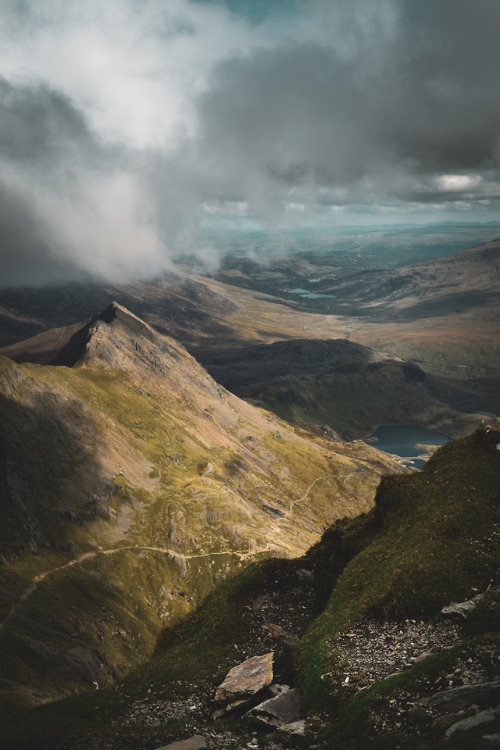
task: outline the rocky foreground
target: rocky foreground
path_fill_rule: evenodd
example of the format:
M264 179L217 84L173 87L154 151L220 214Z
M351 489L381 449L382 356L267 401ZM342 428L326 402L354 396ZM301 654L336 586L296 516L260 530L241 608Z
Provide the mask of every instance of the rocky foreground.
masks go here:
M500 724L500 588L498 584L499 539L500 430L489 426L439 449L419 472L385 477L378 488L374 511L335 523L302 558L261 560L216 587L193 614L162 632L152 658L112 688L95 690L79 697L29 710L15 709L4 721L6 750L111 750L184 750L233 748L356 750L365 746L379 750L485 750L499 746Z
M114 730L106 736L73 736L57 747L61 750L109 750L116 747L125 750L179 750L268 748L274 750L292 747L329 748L333 746L321 735L328 718L320 713L306 718L300 689L283 682L290 676L289 659L293 647L311 620L316 605L314 579L310 571L298 568L292 576L276 570L275 592L265 592L243 608L243 637L234 645L235 659L248 656L230 670L221 684L196 690L177 700L158 700L151 688L141 699L134 701L116 721ZM350 695L360 693L390 677L397 679L419 664L422 668L432 656L456 649L456 659L452 671L442 670L422 678L418 686L396 688L391 698L372 711L371 720L377 732L414 741L417 747L437 747L442 739L450 749L456 745L448 740L467 742L468 734L481 732L480 749L500 748L500 650L496 641L480 643L462 653L461 648L469 641L466 620L482 598L482 594L467 602L444 607L440 616L428 621L411 619L386 621L366 620L338 635L335 644L343 658L343 690ZM180 726L176 731L165 729L172 721ZM487 593L498 596L500 588Z

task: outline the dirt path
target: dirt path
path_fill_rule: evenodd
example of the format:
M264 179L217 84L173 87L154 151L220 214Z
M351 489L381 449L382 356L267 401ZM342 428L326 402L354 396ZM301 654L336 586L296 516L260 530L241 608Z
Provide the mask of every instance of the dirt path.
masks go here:
M185 560L190 560L208 558L215 556L232 555L237 557L241 560L247 559L263 552L271 551L276 548L271 545L266 545L265 547L254 550L250 552L243 552L231 550L186 555L175 550L168 548L149 546L125 546L104 550L100 549L82 554L65 564L55 568L50 569L33 578L30 584L23 593L17 602L13 604L6 617L0 623L0 632L15 613L47 577L80 564L87 560L96 558L99 556L109 556L117 554L123 551L133 551L137 552L150 551L168 555L174 558Z
M277 546L270 543L260 548L249 551L226 550L214 552L190 554L187 555L171 548L151 546L140 546L130 545L109 549L99 549L83 553L63 565L48 570L34 577L17 602L12 605L7 615L0 623L0 632L15 613L21 608L23 604L36 590L41 583L48 577L55 574L80 564L87 560L94 559L100 556L110 556L125 551L141 552L146 551L156 552L168 555L175 559L190 560L209 558L215 556L233 555L242 560L246 560L266 552L276 551ZM308 487L301 497L291 502L290 507L282 518L276 520L275 526L279 526L281 522L291 517L295 505L305 501L313 488L320 481L331 479L331 475L323 475L315 479Z

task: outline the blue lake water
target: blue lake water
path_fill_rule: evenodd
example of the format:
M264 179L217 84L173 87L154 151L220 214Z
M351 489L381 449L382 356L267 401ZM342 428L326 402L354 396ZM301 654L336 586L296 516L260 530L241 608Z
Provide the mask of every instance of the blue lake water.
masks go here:
M415 458L413 465L420 468L426 461L417 457L426 454L425 450L416 447L417 444L430 445L442 445L450 441L450 438L433 430L416 425L408 424L396 424L392 425L379 425L375 431L371 436L370 443L379 449L396 455L405 458Z

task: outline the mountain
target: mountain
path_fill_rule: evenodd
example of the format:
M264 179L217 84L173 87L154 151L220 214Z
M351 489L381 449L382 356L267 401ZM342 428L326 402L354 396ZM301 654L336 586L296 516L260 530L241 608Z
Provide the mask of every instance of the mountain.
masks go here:
M347 750L370 746L386 750L432 750L494 747L500 724L497 707L500 694L499 619L500 592L497 583L499 549L500 421L438 449L420 473L384 477L377 490L374 509L357 517L337 521L302 558L261 560L216 586L196 612L162 632L153 657L113 687L34 709L11 709L0 728L5 750L62 750L71 747L134 750L151 750L196 735L191 746L214 748L308 748L314 746ZM231 668L242 667L248 658L273 653L272 686L228 708L217 699L217 688ZM266 702L256 726L245 712L254 704L286 690L286 685L301 693L305 707L306 727L292 726L289 731L304 731L305 737L275 731L277 720Z
M481 415L465 415L461 410L475 406L477 393L465 385L428 374L415 364L393 359L370 348L345 339L294 339L289 341L206 352L204 364L215 379L237 395L269 410L292 423L327 425L348 439L370 434L377 424L416 423L435 428L454 436L467 433L481 422Z
M20 363L0 356L0 540L3 563L1 567L0 638L4 655L0 693L36 703L91 686L109 684L152 653L160 630L183 617L201 602L216 583L254 560L268 556L296 557L317 541L325 527L341 517L354 516L371 508L380 475L399 467L391 458L360 442L345 443L295 428L237 398L214 381L178 341L159 333L120 304L114 303L82 323L42 334L16 348L20 359L31 353L34 362Z
M397 269L365 272L344 278L338 283L329 286L326 290L342 300L346 299L350 305L358 307L358 314L374 317L378 315L384 318L401 317L411 320L442 316L462 311L498 305L500 284L500 239L488 243L463 250L452 255L434 259Z

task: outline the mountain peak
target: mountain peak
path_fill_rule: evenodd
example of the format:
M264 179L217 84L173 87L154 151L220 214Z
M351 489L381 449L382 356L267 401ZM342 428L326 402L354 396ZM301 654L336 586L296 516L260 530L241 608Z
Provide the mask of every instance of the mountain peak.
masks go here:
M118 367L127 364L153 348L170 354L176 357L176 346L171 340L155 332L152 327L116 301L112 301L101 312L82 322L56 329L51 329L10 347L5 347L1 352L18 362L31 362L49 365L72 367L78 363L99 362L107 366ZM150 351L147 360L151 361Z
M121 305L116 301L112 301L101 313L91 319L88 325L90 329L95 328L99 322L103 322L109 325L114 325L118 324L132 335L140 335L145 336L150 342L159 343L159 336L148 324L125 307ZM92 329L89 334L92 335Z
M120 311L126 314L131 315L131 313L126 308L122 306L116 301L112 301L101 313L96 316L98 319L110 324L118 315Z

